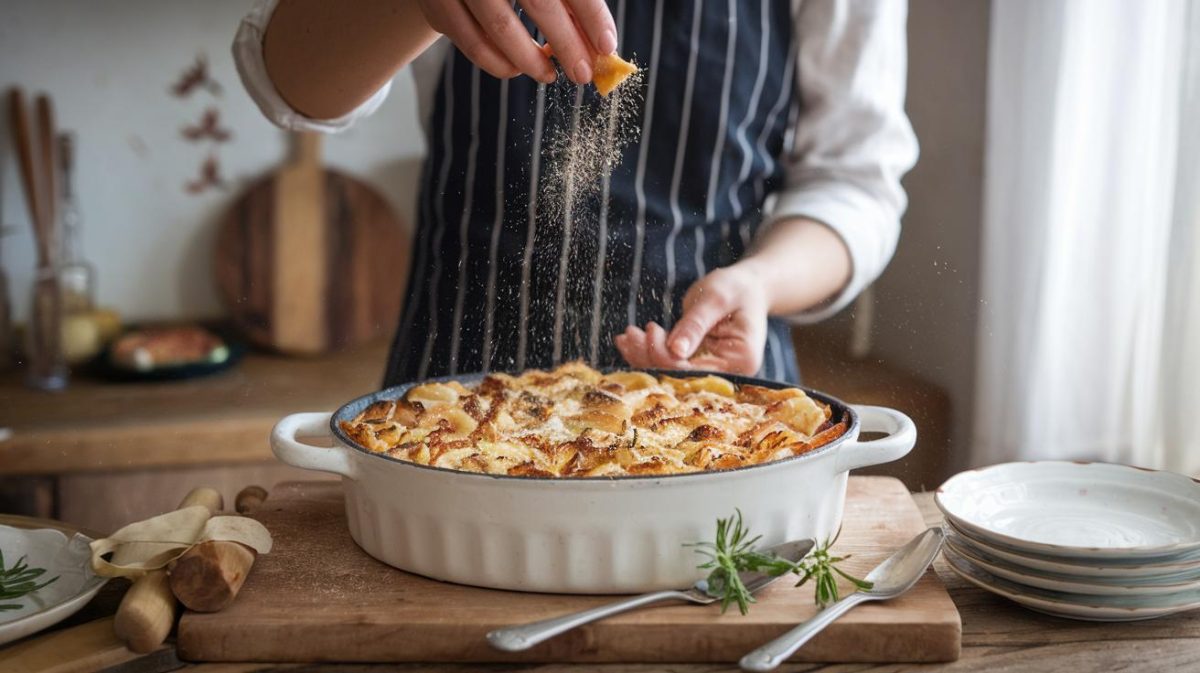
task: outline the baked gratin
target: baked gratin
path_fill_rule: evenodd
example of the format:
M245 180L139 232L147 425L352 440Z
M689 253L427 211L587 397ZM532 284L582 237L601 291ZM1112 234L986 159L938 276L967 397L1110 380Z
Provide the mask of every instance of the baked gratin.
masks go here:
M739 385L714 375L678 378L625 370L604 374L576 361L550 371L530 370L518 376L495 373L470 386L455 382L432 382L413 386L400 399L377 401L340 427L352 440L368 450L418 464L472 472L533 477L616 477L630 475L660 475L731 469L778 460L808 452L841 436L849 428L847 418L831 418L831 408L795 388L774 389L755 385Z

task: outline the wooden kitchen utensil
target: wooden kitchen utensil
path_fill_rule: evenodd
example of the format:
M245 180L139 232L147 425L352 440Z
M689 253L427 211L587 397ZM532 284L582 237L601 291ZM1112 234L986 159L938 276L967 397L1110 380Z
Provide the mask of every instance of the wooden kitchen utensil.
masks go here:
M249 573L257 555L252 549L236 542L224 540L211 540L197 545L186 552L174 562L169 572L171 589L177 599L187 608L199 612L215 612L227 607L235 598ZM235 500L235 507L239 514L247 514L265 500L267 493L262 487L250 486L238 493Z
M373 560L354 544L347 530L341 484L325 482L296 482L274 487L269 505L252 513L273 532L273 552L260 558L235 603L218 613L186 612L180 622L177 644L181 658L202 661L353 661L732 662L816 613L811 585L797 588L785 580L765 590L745 617L732 610L721 616L718 606L669 605L627 613L571 631L524 652L506 653L489 647L484 634L502 626L538 620L611 602L612 596L552 595L490 590L440 582L405 573ZM927 662L956 660L960 650L961 624L957 610L935 573L927 572L912 590L891 602L863 605L827 628L798 653L797 660L851 662ZM850 477L842 532L835 549L854 556L843 564L848 573L861 575L926 527L916 506L901 481L881 477ZM482 553L521 553L514 550L486 550Z
M59 168L57 146L57 132L53 106L49 97L40 93L35 100L35 114L37 119L39 160L38 165L42 174L40 180L45 222L47 243L51 263L57 267L59 254L59 240L57 229L59 190Z
M34 230L39 266L45 266L50 263L51 255L49 232L44 206L42 181L43 175L37 166L37 160L34 148L34 132L24 94L20 88L15 87L9 90L9 112L12 136L17 152L20 178Z
M255 561L256 552L238 542L214 540L201 543L188 550L173 564L169 572L169 581L171 592L186 608L199 612L216 612L228 606L237 595Z
M219 226L215 260L215 274L220 295L236 326L255 344L288 354L313 355L357 344L393 330L398 319L407 264L405 232L399 219L376 191L356 178L322 167L319 134L303 133L294 135L294 156L286 165L254 184L232 207Z
M155 649L165 640L175 621L177 602L170 588L166 570L153 570L134 581L117 610L114 621L114 632L132 651L144 653ZM223 508L222 494L211 488L198 488L193 490L181 501L179 509L200 505L215 513ZM125 563L123 550L118 550L113 559L114 563Z
M246 515L259 506L267 499L268 495L267 490L260 486L252 485L242 489L237 495L235 499L235 510L240 514Z
M32 129L23 91L15 86L9 93L10 118L13 140L17 150L21 176L34 233L37 255L36 271L31 293L30 314L26 331L26 381L32 387L43 390L59 390L66 386L69 375L62 347L62 305L58 269L59 253L56 232L57 169L53 107L48 96L41 94L36 101L36 132Z

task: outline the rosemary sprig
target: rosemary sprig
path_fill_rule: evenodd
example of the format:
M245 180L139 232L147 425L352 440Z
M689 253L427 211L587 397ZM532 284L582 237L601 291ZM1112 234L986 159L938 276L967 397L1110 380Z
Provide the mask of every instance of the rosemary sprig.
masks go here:
M709 560L697 567L711 571L707 578L707 593L720 598L722 614L735 602L741 614L747 614L751 603L756 601L742 581L739 572L764 572L772 577L796 571L796 564L771 554L759 552L753 548L761 536L749 537L750 531L744 524L740 510L735 510L735 515L727 519L718 519L716 525L716 536L713 542L692 543L698 553L705 555Z
M735 516L717 520L715 541L689 544L709 559L698 568L710 570L707 580L707 593L720 599L723 614L731 604L736 604L743 615L748 613L750 603L757 602L741 580L739 573L749 571L776 576L791 572L802 576L796 587L812 581L815 587L815 602L822 608L840 599L835 574L844 577L860 590L868 590L874 586L870 582L854 577L836 566L851 556L834 556L830 551L837 538L827 541L802 560L795 563L771 554L760 552L754 546L761 536L750 537L749 527L745 525L740 510L735 510Z
M817 605L822 608L840 599L835 573L849 581L858 590L871 590L873 583L850 575L836 565L852 557L849 556L835 556L829 551L838 538L835 537L816 549L797 565L796 573L802 577L795 586L800 587L811 580L815 585L814 597Z
M5 601L17 599L47 586L57 580L57 576L38 584L37 579L45 573L45 569L29 567L25 562L24 556L17 561L12 568L6 568L2 552L0 552L0 601ZM0 611L9 611L19 609L23 607L18 603L0 603Z

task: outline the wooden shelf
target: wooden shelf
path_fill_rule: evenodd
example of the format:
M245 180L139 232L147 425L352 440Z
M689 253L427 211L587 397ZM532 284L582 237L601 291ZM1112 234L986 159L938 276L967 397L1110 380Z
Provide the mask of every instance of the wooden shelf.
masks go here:
M0 375L0 426L11 429L11 438L0 442L0 476L124 470L153 467L264 462L272 459L266 440L271 428L282 416L299 411L328 410L379 387L386 357L386 344L379 343L326 357L301 359L251 352L231 371L205 378L174 382L144 383L109 383L77 377L63 393L42 393L23 387L19 371Z

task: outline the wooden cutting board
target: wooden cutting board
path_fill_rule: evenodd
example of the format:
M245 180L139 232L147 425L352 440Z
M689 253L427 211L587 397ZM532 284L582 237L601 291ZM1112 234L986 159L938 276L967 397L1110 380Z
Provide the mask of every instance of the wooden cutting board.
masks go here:
M274 551L259 558L235 603L222 612L209 614L186 613L180 621L177 644L179 656L187 660L308 662L323 661L395 662L408 661L671 662L731 662L815 613L812 590L783 580L763 592L747 617L733 611L721 616L717 606L668 605L629 613L572 631L524 653L501 653L486 645L484 633L501 626L548 617L609 602L613 597L530 594L482 589L439 582L401 572L372 559L353 543L346 527L340 483L298 482L279 485L255 515L274 534ZM936 574L930 570L909 593L889 603L861 605L820 634L796 655L794 660L831 662L938 662L958 659L962 627L959 614ZM851 477L842 535L835 550L854 554L845 566L862 574L925 528L918 510L901 481L887 477Z
M220 224L214 262L219 294L235 325L254 344L289 354L308 355L323 353L358 344L394 329L399 314L407 271L407 248L400 220L378 193L360 180L322 166L319 134L303 133L294 135L294 157L284 166L256 183L234 204Z

